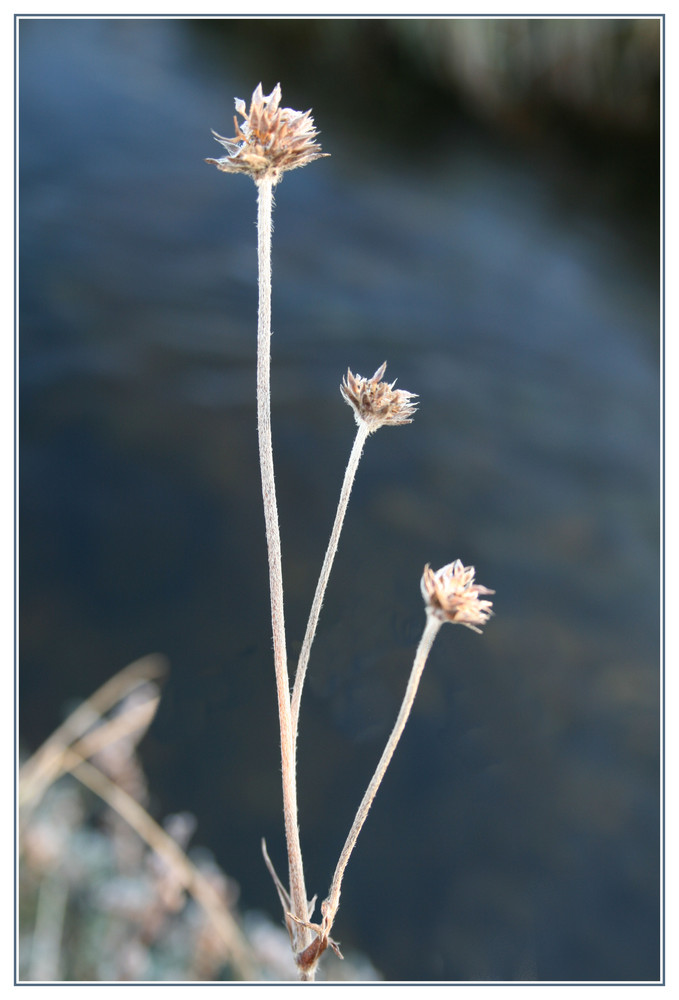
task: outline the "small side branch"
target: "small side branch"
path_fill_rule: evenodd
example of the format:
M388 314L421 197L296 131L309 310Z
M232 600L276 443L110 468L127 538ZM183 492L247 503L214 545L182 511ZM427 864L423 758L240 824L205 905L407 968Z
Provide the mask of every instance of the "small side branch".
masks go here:
M426 662L435 638L442 624L435 616L428 614L426 624L416 652L407 687L397 719L376 769L362 800L340 856L334 875L328 896L322 905L324 934L329 934L338 909L342 882L345 870L378 789L381 783L408 720Z
M334 523L318 581L298 662L291 702L291 719L293 738L293 752L296 756L296 749L299 721L300 702L310 654L330 574L336 553L356 473L366 439L369 433L369 426L362 422L358 427L345 473Z

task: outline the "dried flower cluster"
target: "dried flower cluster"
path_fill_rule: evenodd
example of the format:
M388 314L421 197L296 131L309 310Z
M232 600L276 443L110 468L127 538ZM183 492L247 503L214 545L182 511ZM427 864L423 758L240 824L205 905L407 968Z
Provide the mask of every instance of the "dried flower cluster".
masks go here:
M421 585L422 594L429 613L441 620L463 625L479 633L492 614L492 601L478 599L480 595L492 594L495 592L474 582L475 568L471 566L467 567L458 559L435 572L427 565L424 570Z
M208 158L206 162L216 165L218 169L225 172L249 174L257 182L269 177L276 184L284 171L303 166L320 157L330 155L323 152L315 139L318 134L310 111L300 112L287 108L280 108L281 92L279 83L268 96L263 95L261 82L253 93L249 112L243 100L235 99L236 110L244 119L241 125L234 115L236 134L233 139L227 139L213 131L214 138L227 150L229 155L218 159Z
M394 390L395 380L392 384L381 381L386 369L385 361L370 379L352 373L349 369L340 388L345 401L353 408L356 420L359 426L363 423L367 425L370 434L383 425L398 425L410 423L418 405L409 401L418 395L404 390Z

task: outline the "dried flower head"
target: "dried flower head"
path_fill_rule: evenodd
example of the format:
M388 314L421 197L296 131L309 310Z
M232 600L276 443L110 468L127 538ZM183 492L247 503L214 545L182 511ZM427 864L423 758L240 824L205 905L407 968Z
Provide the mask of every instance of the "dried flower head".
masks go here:
M330 155L323 152L315 139L318 134L310 111L300 112L287 108L280 108L281 92L279 83L268 96L263 95L261 82L253 92L249 112L243 100L235 99L236 110L244 119L240 125L234 115L236 135L233 139L225 138L213 131L214 138L227 150L229 155L218 159L208 158L206 162L216 165L219 170L235 173L242 172L251 175L256 183L268 177L276 184L284 171L303 166L320 157Z
M441 620L464 625L479 633L492 614L492 601L479 599L479 595L492 594L496 592L474 582L475 568L471 566L466 568L459 559L435 572L427 564L420 585L428 612Z
M394 390L395 381L390 384L381 380L386 370L386 361L369 380L353 373L349 369L340 389L346 402L352 406L357 423L367 425L370 434L383 425L397 425L410 423L418 405L410 401L418 395L404 390Z

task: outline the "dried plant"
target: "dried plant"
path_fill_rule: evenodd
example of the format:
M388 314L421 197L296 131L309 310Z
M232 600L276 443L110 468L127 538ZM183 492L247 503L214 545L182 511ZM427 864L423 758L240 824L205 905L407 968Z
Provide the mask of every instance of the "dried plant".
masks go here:
M338 909L343 876L353 848L409 716L427 658L438 630L445 621L467 626L479 633L492 613L490 601L479 598L494 592L474 582L475 570L456 561L435 572L426 565L421 583L427 617L399 714L381 758L360 805L336 867L327 898L321 904L321 923L311 922L315 900L308 902L297 818L296 760L300 702L311 650L356 471L367 437L382 426L410 424L416 411L415 395L383 380L386 362L369 379L348 371L340 387L344 400L352 407L358 428L343 481L338 507L307 624L291 694L286 650L281 553L271 437L270 393L271 245L273 190L284 172L307 164L323 156L311 114L280 107L280 84L266 97L260 84L253 93L249 111L242 99L235 102L242 124L234 118L236 135L231 140L212 133L229 155L206 161L229 173L247 173L258 187L258 255L259 289L257 372L257 405L260 460L269 567L271 613L280 728L284 818L288 857L289 890L277 875L263 843L263 855L281 901L300 980L313 981L319 959L329 946L339 955L340 951L330 935Z
M315 139L317 134L309 111L303 113L279 107L281 95L280 84L266 97L260 84L253 93L249 112L242 100L236 99L236 110L244 119L240 127L235 117L236 137L232 140L215 137L230 153L226 158L207 160L223 171L245 173L251 176L258 188L258 256L259 298L257 354L257 403L259 450L269 567L270 598L280 731L284 809L292 916L285 918L295 954L304 951L311 939L308 931L309 905L306 891L297 817L296 779L284 616L281 552L271 436L270 369L271 309L271 245L273 189L285 171L301 167L323 155Z

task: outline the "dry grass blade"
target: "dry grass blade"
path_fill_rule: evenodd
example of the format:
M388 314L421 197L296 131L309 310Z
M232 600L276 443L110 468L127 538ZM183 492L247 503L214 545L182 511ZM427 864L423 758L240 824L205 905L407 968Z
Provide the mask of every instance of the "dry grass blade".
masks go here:
M84 759L88 759L113 744L126 737L135 737L133 743L137 744L148 728L156 713L160 702L160 695L151 693L148 698L143 702L125 709L123 713L103 723L72 745L71 749Z
M85 701L79 705L24 764L19 771L19 803L21 808L33 807L38 803L49 786L65 772L64 755L67 748L100 721L102 716L138 687L149 682L161 679L167 671L167 661L157 653L134 661L109 680ZM128 725L125 735L133 731L130 718L126 724L119 720L114 720L101 727L96 741L101 741L96 749L119 738L123 733L123 726ZM96 751L85 744L79 747L80 756L87 757ZM139 719L135 724L141 729L142 723ZM146 724L151 722L152 713Z

